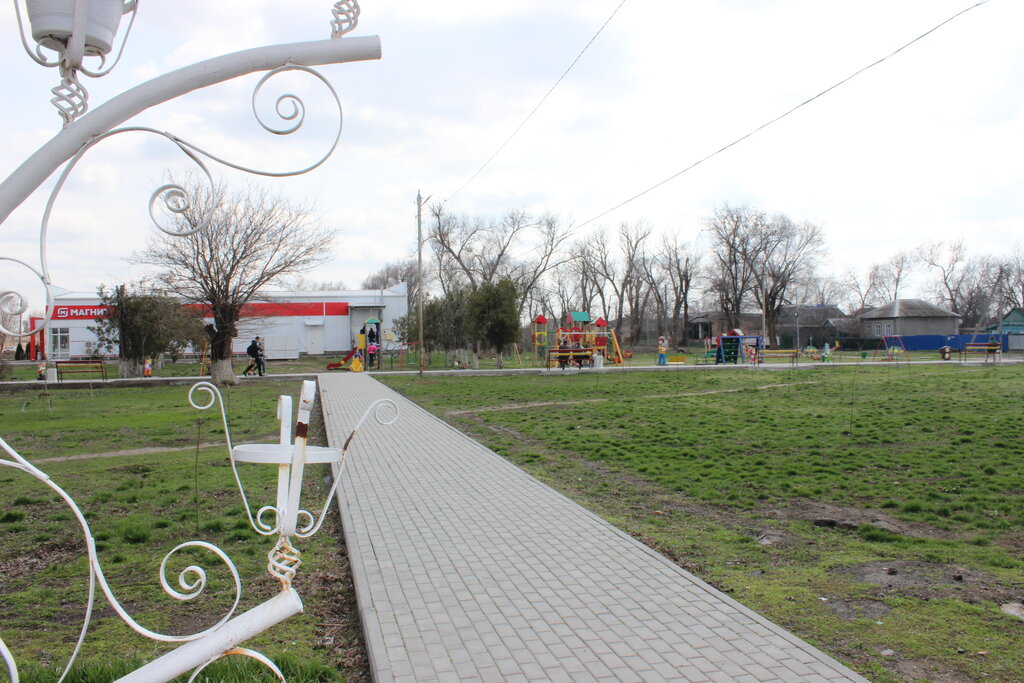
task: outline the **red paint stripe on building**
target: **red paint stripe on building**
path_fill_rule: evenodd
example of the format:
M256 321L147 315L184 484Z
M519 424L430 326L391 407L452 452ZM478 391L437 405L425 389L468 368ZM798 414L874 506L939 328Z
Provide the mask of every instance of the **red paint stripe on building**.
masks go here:
M243 317L304 317L327 316L349 316L349 304L345 302L304 302L298 303L276 302L259 302L246 305L243 310ZM108 307L101 305L56 305L51 312L50 319L55 321L68 320L92 320L107 315Z

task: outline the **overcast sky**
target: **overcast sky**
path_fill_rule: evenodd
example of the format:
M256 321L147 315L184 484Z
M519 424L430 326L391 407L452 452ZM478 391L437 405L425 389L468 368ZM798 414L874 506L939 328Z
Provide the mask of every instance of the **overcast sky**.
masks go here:
M262 180L213 165L217 177L240 187L254 181L297 202L308 202L341 235L332 261L311 274L317 280L341 280L353 288L383 264L413 255L416 247L415 198L418 189L459 213L496 217L511 208L558 215L567 229L584 223L689 166L973 5L973 0L518 0L363 0L358 35L380 35L384 59L322 68L341 96L345 118L341 147L323 167L300 179ZM966 239L972 254L1006 252L1022 241L1024 206L1024 1L989 0L863 74L659 188L573 232L581 238L642 218L659 230L697 239L704 219L724 203L749 206L824 226L833 271L865 266L927 241ZM140 275L123 258L143 245L151 229L147 212L150 191L190 166L161 138L130 133L97 145L76 169L56 205L47 248L53 282L64 288L85 291ZM307 0L144 0L124 58L111 76L85 81L94 107L133 85L189 63L248 47L328 37L331 2ZM151 109L130 123L166 130L233 161L281 171L314 159L329 141L330 103L307 82L293 85L309 98L310 122L296 141L262 134L250 112L253 75ZM57 73L33 64L20 47L12 7L1 11L4 104L0 109L0 165L3 178L60 129L59 117L48 101ZM39 221L53 178L0 228L0 253L39 265ZM572 70L511 142L471 183L462 187L518 126L618 7L618 11ZM25 270L0 264L0 290L22 290L38 309L43 293Z

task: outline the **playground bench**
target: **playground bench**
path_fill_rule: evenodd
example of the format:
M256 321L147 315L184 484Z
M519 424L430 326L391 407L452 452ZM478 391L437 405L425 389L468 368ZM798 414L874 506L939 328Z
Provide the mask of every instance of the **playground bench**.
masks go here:
M1002 345L998 342L973 343L969 342L964 345L960 353L962 361L967 356L971 354L986 354L986 363L989 355L993 356L994 361L999 359L1001 355Z
M717 353L715 349L708 349L701 355L695 356L695 364L705 364L714 363Z
M666 362L669 364L686 364L686 356L681 354L674 356L668 357Z
M68 360L66 361L56 361L55 365L57 372L58 381L63 381L64 374L93 373L100 373L103 380L107 380L105 367L102 361L84 360Z
M795 349L759 349L758 363L764 363L768 358L778 358L789 359L791 364L795 364L799 356L799 351Z
M593 351L589 349L553 349L549 352L548 363L548 367L552 367L556 362L561 367L574 364L580 365L584 364L591 368L593 364Z

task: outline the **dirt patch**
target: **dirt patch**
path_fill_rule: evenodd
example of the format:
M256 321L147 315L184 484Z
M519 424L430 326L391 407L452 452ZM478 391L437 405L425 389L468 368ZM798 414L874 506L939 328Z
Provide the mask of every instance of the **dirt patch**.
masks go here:
M0 594L4 594L21 589L22 583L19 579L26 576L33 577L53 565L71 562L86 552L84 542L76 546L70 545L65 546L53 544L44 544L33 548L31 552L0 561Z
M855 530L866 524L874 526L898 535L923 538L967 541L967 536L946 531L925 523L902 520L893 517L882 511L865 508L843 506L827 503L803 500L795 500L785 506L774 507L764 511L766 515L779 520L801 520L810 521L818 526Z
M846 620L865 619L877 620L884 616L891 609L880 600L865 599L853 599L849 600L835 599L830 599L826 605L838 616Z
M1003 585L992 577L978 570L967 569L953 565L928 563L920 561L871 562L833 570L837 573L847 575L858 583L878 584L884 591L926 600L941 598L952 598L968 603L990 601L999 604L1021 601L1024 588Z
M928 681L932 683L973 683L974 679L952 671L935 662L925 659L909 659L896 662L889 668L908 681Z

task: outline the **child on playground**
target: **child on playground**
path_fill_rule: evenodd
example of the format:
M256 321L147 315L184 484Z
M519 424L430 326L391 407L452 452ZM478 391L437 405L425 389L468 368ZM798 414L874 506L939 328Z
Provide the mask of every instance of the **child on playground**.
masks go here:
M667 360L666 356L668 347L666 338L663 336L658 337L658 356L657 365L667 365Z

